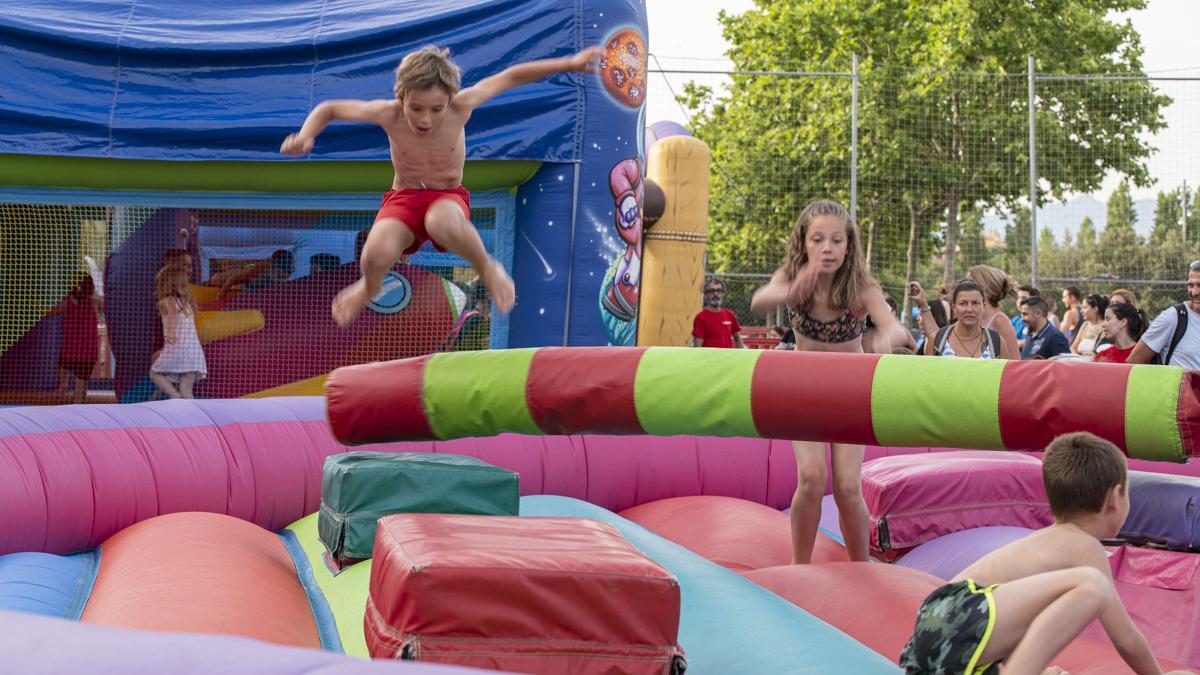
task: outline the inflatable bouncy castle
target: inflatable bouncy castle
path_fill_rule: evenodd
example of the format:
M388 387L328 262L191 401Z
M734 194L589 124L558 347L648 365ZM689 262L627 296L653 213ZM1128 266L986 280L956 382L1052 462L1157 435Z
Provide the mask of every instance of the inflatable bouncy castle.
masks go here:
M0 58L11 75L0 90L0 291L0 404L47 401L60 384L56 365L71 347L53 310L85 274L95 276L103 359L88 379L94 401L142 402L157 395L147 375L163 339L153 280L162 267L186 254L208 372L195 388L199 397L232 397L317 392L333 367L458 349L464 315L483 325L481 344L495 348L552 345L633 345L637 334L646 168L644 142L647 52L644 6L640 0L601 0L570 4L530 0L500 9L485 1L397 9L392 3L370 2L335 11L319 3L281 4L264 24L247 23L238 6L205 9L202 18L175 2L144 2L121 23L89 4L68 2L51 11L18 9L0 23ZM464 184L471 192L471 217L487 249L512 274L521 297L512 314L491 313L466 261L427 245L393 270L362 325L344 334L336 331L328 307L335 293L355 275L361 239L392 179L386 135L368 125L335 123L322 133L311 156L298 160L279 156L279 144L318 101L333 98L379 99L393 91L395 67L403 55L426 44L446 46L463 72L464 86L526 60L570 55L590 44L604 49L597 74L561 74L509 91L475 112L468 126Z

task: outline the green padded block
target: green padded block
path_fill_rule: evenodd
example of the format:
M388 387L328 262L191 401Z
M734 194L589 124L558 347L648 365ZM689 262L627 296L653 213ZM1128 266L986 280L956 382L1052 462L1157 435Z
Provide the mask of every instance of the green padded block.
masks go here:
M405 453L357 451L327 457L323 469L318 532L332 559L338 562L371 558L377 522L383 516L400 513L433 513L517 516L519 497L519 474L472 457L438 453Z

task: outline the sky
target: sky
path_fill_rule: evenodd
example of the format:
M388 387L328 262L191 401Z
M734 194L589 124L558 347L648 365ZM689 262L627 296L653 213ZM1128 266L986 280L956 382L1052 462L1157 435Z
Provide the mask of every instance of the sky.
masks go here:
M646 0L649 26L649 50L668 68L676 67L720 69L727 45L721 34L717 12L739 13L755 7L751 0ZM1194 32L1200 21L1200 0L1150 0L1146 9L1120 15L1129 18L1142 37L1144 69L1151 75L1200 76L1200 51L1195 49ZM1200 81L1190 82L1162 82L1159 88L1177 101L1166 110L1167 131L1153 141L1160 151L1148 161L1151 172L1159 182L1150 188L1133 190L1135 198L1153 197L1159 189L1172 189L1185 179L1190 187L1200 187ZM664 119L684 121L684 115L671 96L663 75L650 75L647 120L652 122ZM1103 199L1120 179L1111 176L1097 196ZM676 90L687 77L670 74L670 83Z

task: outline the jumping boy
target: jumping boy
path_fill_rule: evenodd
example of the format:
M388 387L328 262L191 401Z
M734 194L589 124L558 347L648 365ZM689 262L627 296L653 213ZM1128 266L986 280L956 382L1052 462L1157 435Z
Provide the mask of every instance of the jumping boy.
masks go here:
M279 152L288 155L305 155L312 150L316 136L334 119L378 124L387 133L395 175L392 187L385 195L360 257L361 279L340 292L332 304L333 319L343 328L355 319L369 300L379 293L384 275L402 255L415 253L426 240L432 240L437 250L448 250L468 260L485 284L498 310L508 312L516 302L513 283L499 262L489 257L474 226L469 221L469 192L461 185L465 158L465 126L475 108L506 90L561 72L590 72L602 54L599 48L587 49L571 57L541 60L516 65L460 91L460 71L444 48L426 47L405 56L396 71L395 99L370 101L340 100L322 102L312 110L299 132L287 136Z
M1125 662L1138 674L1162 673L1146 641L1116 593L1107 556L1100 540L1116 536L1130 511L1126 459L1115 445L1094 435L1082 432L1059 436L1045 449L1043 477L1054 524L997 550L977 561L928 597L919 610L914 633L901 655L900 664L909 673L996 673L996 662L1005 661L1004 675L1018 675L1060 671L1048 669L1050 661L1097 617Z

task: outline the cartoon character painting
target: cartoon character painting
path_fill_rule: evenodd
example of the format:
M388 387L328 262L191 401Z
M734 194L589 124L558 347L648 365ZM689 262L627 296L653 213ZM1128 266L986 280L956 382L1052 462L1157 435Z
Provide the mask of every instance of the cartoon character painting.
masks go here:
M616 230L627 249L610 266L601 289L600 303L611 344L625 346L633 345L636 338L636 322L640 279L643 224L641 214L644 191L642 162L639 157L619 161L609 172L609 188L614 201L614 218Z

